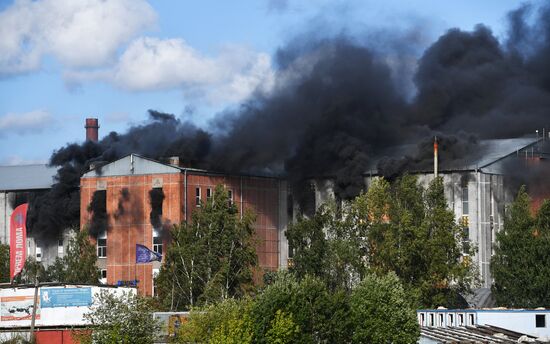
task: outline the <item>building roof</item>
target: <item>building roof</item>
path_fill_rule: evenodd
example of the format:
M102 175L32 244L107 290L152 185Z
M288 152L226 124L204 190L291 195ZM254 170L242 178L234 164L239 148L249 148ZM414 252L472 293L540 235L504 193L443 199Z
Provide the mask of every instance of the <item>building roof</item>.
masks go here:
M479 325L481 326L461 327L421 327L421 339L421 343L508 343L518 343L522 342L537 343L544 343L540 341L537 341L535 337L490 325Z
M114 161L98 166L83 174L82 178L90 178L106 176L148 175L149 174L169 174L182 173L186 171L195 173L213 175L238 176L265 178L276 178L278 177L258 174L235 174L211 171L207 170L185 167L162 162L133 153Z
M54 178L57 172L56 168L41 164L35 164L31 165L0 166L0 190L5 191L38 190L36 189L49 189L55 182Z
M514 155L539 141L537 138L512 138L510 139L502 139L482 140L477 143L477 148L474 152L470 152L461 157L450 160L446 159L445 152L440 150L439 155L439 172L462 171L469 171L487 168L496 163L509 156ZM378 174L378 163L384 158L393 158L397 159L405 157L413 157L418 155L419 146L416 144L406 144L395 147L393 147L382 153L378 159L374 159L367 172L371 174ZM432 172L433 165L431 162L425 166L421 165L416 166L412 172ZM498 170L493 170L493 172L498 172Z

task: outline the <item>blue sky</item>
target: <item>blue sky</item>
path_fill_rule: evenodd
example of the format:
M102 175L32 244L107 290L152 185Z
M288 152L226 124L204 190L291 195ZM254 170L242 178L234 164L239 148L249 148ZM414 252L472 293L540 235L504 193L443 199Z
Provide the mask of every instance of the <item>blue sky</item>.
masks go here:
M404 32L417 30L421 32L418 53L451 27L470 30L479 22L491 27L497 37L504 37L506 30L506 13L522 3L508 0L462 1L419 0L412 1L338 0L175 1L171 0L31 0L10 1L0 0L0 131L0 165L46 162L52 151L70 142L81 142L84 137L84 118L98 116L100 123L100 137L111 131L123 131L129 126L146 120L148 108L169 112L208 128L208 121L223 109L236 106L257 88L268 88L277 69L273 59L277 49L297 35L307 32L339 33L343 31L352 36L387 30Z

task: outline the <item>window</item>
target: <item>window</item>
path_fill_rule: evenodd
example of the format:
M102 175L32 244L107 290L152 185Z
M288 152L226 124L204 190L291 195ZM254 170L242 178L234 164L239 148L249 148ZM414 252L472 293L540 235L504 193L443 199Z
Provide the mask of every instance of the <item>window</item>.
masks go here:
M472 326L474 325L474 314L469 314L469 325Z
M420 324L421 326L425 326L425 313L421 313L420 316Z
M42 254L41 249L40 247L36 247L36 260L37 262L41 262L42 260Z
M459 314L458 317L459 317L459 321L458 325L460 326L464 326L464 314Z
M195 197L195 201L197 202L195 202L197 207L200 207L201 199L201 191L200 187L197 187L196 190Z
M545 315L543 314L536 314L535 316L536 324L536 328L545 328L546 326Z
M448 317L448 325L450 326L454 326L454 318L453 314L449 314Z
M439 326L444 326L444 316L443 314L439 314Z
M105 284L107 284L107 270L102 268L101 273L100 283Z
M212 196L212 190L211 188L207 188L206 193L207 200L208 198L209 200Z
M462 211L463 215L468 215L469 213L469 206L468 191L468 187L467 185L463 187L462 188Z
M163 250L163 245L162 238L157 230L154 230L153 233L153 251L157 253L162 254Z
M434 314L430 314L430 322L429 326L434 326L435 324Z
M159 272L159 269L153 269L152 272L153 281L152 286L152 296L155 296L156 292L156 290L155 281L158 276Z
M233 195L233 190L229 189L228 192L229 200L230 204L233 204L234 200Z
M98 236L97 243L97 254L98 258L106 258L107 256L107 243L106 238L107 240L106 232L104 232Z
M58 242L58 256L61 257L63 256L64 252L63 239L59 239Z

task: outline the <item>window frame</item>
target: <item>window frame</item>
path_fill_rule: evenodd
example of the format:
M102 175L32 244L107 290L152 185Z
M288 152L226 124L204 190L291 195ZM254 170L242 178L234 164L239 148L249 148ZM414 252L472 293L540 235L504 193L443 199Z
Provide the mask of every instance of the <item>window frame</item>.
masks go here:
M107 234L108 233L104 232L97 237L96 245L96 249L97 257L100 258L107 258ZM104 240L104 245L100 245L100 239L103 243Z
M153 229L152 249L154 252L162 255L163 253L163 243L162 238L159 232L155 229ZM158 239L158 241L159 242L155 243L156 240L154 239Z
M201 193L202 191L200 187L196 187L195 190L195 205L196 207L200 207L201 205Z

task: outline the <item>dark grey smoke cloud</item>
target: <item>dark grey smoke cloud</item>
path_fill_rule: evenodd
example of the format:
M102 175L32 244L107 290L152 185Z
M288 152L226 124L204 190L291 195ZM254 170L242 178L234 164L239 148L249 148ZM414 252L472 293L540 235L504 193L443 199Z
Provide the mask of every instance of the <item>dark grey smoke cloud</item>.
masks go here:
M112 161L130 153L139 153L152 158L178 155L181 161L188 166L231 172L266 173L285 176L292 182L299 200L306 189L305 179L320 176L334 176L337 194L343 198L353 197L364 187L362 175L377 161L380 172L391 177L408 170L430 168L432 156L432 138L437 135L440 139L440 160L459 164L466 155L479 154L478 142L484 139L517 137L534 132L535 128L549 127L550 91L550 13L549 7L535 8L525 5L509 14L509 33L506 39L499 41L490 29L480 24L471 31L451 29L425 50L418 60L414 78L415 90L407 90L402 86L410 84L407 75L400 76L400 71L410 70L411 62L398 57L400 53L388 54L388 49L405 46L408 42L392 41L380 49L368 39L343 34L323 36L319 33L298 36L276 52L277 71L274 90L267 94L258 92L234 111L219 114L209 133L179 120L172 115L151 111L149 122L130 128L125 134L111 133L98 143L71 144L56 151L51 159L51 165L60 166L58 182L47 195L42 196L32 207L34 223L41 228L53 228L60 224L78 223L78 179L93 161ZM386 153L405 144L413 144L417 148L405 156ZM61 219L53 220L60 209L67 209ZM391 33L383 37L397 37Z

